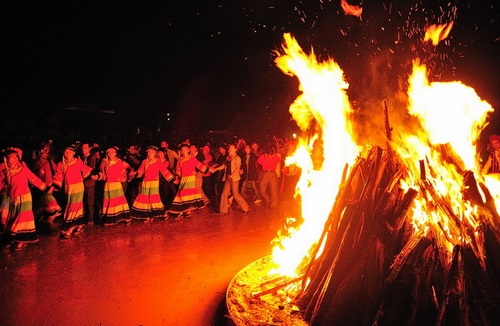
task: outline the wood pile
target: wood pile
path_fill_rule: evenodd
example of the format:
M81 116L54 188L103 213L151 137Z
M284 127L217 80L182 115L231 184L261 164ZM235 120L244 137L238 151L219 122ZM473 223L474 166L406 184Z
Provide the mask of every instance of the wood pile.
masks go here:
M295 299L296 304L304 311L304 319L312 325L420 325L424 324L447 325L492 325L500 321L500 243L499 220L492 198L487 195L486 205L478 194L473 172L463 171L462 164L449 146L436 148L450 162L456 165L464 177L464 196L479 206L480 226L476 231L463 225L453 211L450 205L427 181L425 173L425 162L421 162L421 179L418 186L404 191L400 186L401 179L406 177L406 169L392 150L374 147L366 158L360 158L344 181L325 226L322 237L313 251L312 260L303 263L302 287ZM418 193L425 193L427 197L432 199L428 204L448 217L452 228L471 239L454 246L452 253L435 240L443 236L440 229L415 232L410 223L411 219L410 208Z

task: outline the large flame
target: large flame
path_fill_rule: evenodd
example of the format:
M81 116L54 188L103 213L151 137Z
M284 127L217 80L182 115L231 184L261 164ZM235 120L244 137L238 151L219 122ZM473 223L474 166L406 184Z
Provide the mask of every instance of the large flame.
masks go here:
M472 173L482 181L476 144L480 133L486 125L487 114L493 111L491 105L481 99L473 89L459 82L428 82L426 66L415 60L412 74L409 80L408 99L408 112L419 121L419 131L399 129L391 144L397 151L408 175L402 186L419 190L413 209L412 224L416 233L436 237L439 246L448 249L450 253L456 245L475 243L480 218L477 207L464 196L465 190L464 173ZM331 59L324 62L318 62L313 51L308 56L290 34L284 34L283 53L278 55L275 62L282 71L299 79L301 94L290 107L291 115L306 136L301 138L295 152L286 159L286 164L297 164L302 170L295 192L300 196L303 222L299 229L289 226L288 235L278 237L272 256L279 269L272 271L284 275L294 276L303 260L309 257L311 247L321 238L325 223L332 209L346 166L352 166L360 151L352 137L353 133L350 121L352 110L346 92L348 85L344 79L342 68ZM479 246L474 246L478 257L484 257Z
M278 272L283 275L294 275L297 267L308 254L312 245L318 241L334 202L346 164L352 164L360 151L351 137L352 133L349 115L353 112L346 93L348 85L344 79L343 72L337 63L332 60L318 62L313 52L308 55L303 51L295 39L289 34L284 34L283 53L276 58L275 62L280 69L287 74L298 77L302 93L290 107L292 117L303 131L312 135L300 138L296 152L286 159L286 164L297 164L302 170L301 176L297 184L296 191L301 197L301 211L303 222L298 230L289 230L289 237L280 239L280 244L273 249L273 259L279 266Z
M443 247L451 251L458 244L471 242L479 223L479 215L475 206L464 197L464 172L471 171L479 174L479 159L476 149L476 142L488 115L493 109L488 103L480 99L473 89L459 82L439 83L428 83L426 66L415 61L409 87L409 113L418 118L422 128L417 135L403 133L395 146L409 171L408 186L421 189L416 199L413 214L413 224L415 229L433 233Z

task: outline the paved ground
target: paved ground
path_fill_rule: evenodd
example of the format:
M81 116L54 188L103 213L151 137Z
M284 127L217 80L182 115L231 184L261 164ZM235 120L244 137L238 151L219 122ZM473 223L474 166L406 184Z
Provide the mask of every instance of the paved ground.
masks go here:
M247 214L239 213L236 209L228 215L222 216L213 215L209 209L203 209L184 219L164 221L159 220L149 224L135 223L110 227L94 226L87 227L84 232L69 240L63 240L56 236L41 236L40 242L32 245L21 251L12 251L6 248L0 249L0 296L2 304L0 311L0 325L233 325L226 316L225 296L228 284L236 273L250 263L272 252L270 243L283 223L291 203L282 201L277 209L252 206L253 210Z

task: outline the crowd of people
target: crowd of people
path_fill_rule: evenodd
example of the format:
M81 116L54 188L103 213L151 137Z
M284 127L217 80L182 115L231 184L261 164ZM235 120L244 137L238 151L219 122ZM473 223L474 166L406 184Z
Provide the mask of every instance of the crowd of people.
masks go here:
M263 148L256 141L249 144L242 138L238 142L213 146L208 143L199 146L186 139L172 149L168 141L164 140L143 148L135 144L123 149L113 145L104 147L90 142L76 142L65 147L59 147L53 141L43 141L30 155L15 147L8 147L2 151L3 163L0 163L0 235L2 244L14 250L21 250L30 243L37 242L40 231L68 239L83 231L85 226L94 225L109 226L136 221L146 223L158 219L176 219L191 215L194 211L205 208L211 210L213 215L227 215L232 209L247 214L254 205L261 205L270 209L277 208L280 193L291 192L298 178L298 169L285 169L284 160L287 154L296 145L293 140L286 141L274 138Z

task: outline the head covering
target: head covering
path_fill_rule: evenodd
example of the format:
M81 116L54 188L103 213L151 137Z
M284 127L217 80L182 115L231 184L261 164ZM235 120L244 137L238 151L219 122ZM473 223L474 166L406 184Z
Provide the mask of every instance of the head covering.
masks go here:
M52 140L46 140L48 141L43 141L39 144L38 149L38 150L42 150L44 149L52 146L53 142Z
M500 135L492 134L494 135L490 135L489 137L489 141L490 143L494 140L500 141Z
M158 147L151 145L152 146L148 146L146 149L146 151L150 151L151 150L156 152L158 151Z
M17 155L19 160L23 159L22 158L22 150L16 147L9 147L5 149L4 148L3 153L5 158L13 154Z
M77 151L77 150L75 146L71 145L68 146L64 149L66 150L70 150L74 152L75 154Z
M111 146L107 148L106 153L107 153L111 150L116 150L114 151L118 153L119 149L117 146L116 146Z

